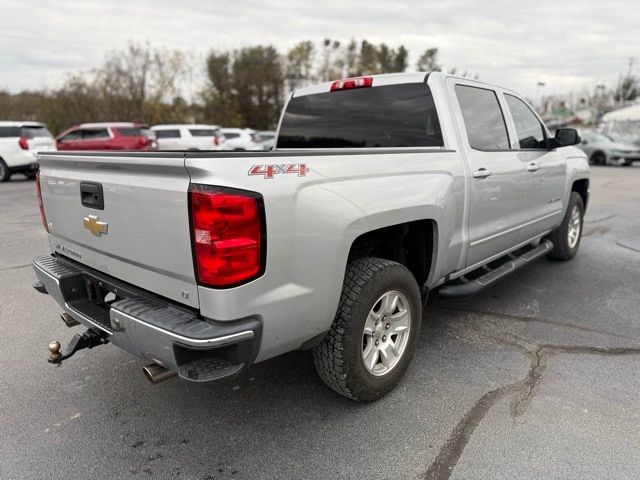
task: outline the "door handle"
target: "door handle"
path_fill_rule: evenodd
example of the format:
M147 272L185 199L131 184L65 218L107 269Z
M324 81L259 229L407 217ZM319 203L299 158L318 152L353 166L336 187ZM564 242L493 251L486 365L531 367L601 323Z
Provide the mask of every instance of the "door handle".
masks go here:
M492 171L484 168L480 168L480 169L472 173L473 178L481 179L486 178L492 175Z
M534 162L531 162L526 164L526 170L530 172L534 172L538 170L539 170L540 166Z

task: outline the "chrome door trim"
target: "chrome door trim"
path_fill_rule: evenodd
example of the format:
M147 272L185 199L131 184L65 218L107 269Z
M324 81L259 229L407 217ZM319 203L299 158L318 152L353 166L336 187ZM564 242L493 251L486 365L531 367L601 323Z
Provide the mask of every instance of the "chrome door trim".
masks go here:
M557 209L550 213L543 216L508 229L494 234L475 241L470 244L472 247L483 243L500 237L536 223L547 219L562 213L562 209Z

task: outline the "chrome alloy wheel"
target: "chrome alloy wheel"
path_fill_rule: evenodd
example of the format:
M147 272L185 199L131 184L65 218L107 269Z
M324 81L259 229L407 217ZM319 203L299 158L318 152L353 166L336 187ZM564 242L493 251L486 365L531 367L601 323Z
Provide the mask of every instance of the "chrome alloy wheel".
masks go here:
M403 293L393 290L385 293L378 299L369 313L364 328L362 339L362 359L367 370L374 376L383 376L393 369L398 363L405 351L408 343L411 321L411 312L408 300Z
M575 205L572 210L568 228L568 245L572 250L576 245L580 237L581 227L581 216L579 206Z

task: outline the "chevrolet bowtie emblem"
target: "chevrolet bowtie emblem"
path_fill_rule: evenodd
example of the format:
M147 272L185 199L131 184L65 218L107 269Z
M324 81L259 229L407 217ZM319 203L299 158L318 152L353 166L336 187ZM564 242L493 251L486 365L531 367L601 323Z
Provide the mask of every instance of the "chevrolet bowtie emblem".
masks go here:
M103 234L107 234L108 228L108 224L104 222L99 221L97 216L89 215L88 217L84 217L84 228L90 231L93 235L97 236L101 236Z

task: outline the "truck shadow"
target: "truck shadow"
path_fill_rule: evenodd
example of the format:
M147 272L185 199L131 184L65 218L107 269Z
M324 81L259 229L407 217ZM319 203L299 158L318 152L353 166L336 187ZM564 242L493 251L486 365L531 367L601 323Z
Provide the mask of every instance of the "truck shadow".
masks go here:
M503 351L498 358L487 353L491 343L467 342L451 322L451 313L429 308L423 322L421 340L407 375L397 389L379 401L369 404L358 404L333 393L317 377L310 352L295 352L257 364L230 383L208 386L172 380L153 386L142 379L137 362L125 368L134 370L131 377L124 374L101 402L109 406L109 415L118 425L112 433L122 436L133 459L144 449L148 466L135 469L156 476L167 476L169 467L187 461L199 474L193 478L361 478L363 473L376 468L380 476L366 474L368 478L389 478L390 472L397 471L400 478L409 471L422 472L437 453L438 439L448 434L468 406L484 393L495 380L496 363L505 356ZM363 436L395 442L408 451L420 453L411 457L413 465L400 458L389 461L379 455L380 441L359 442ZM510 363L513 367L502 367L506 383L520 376L527 363L514 350ZM380 423L375 418L388 418Z

